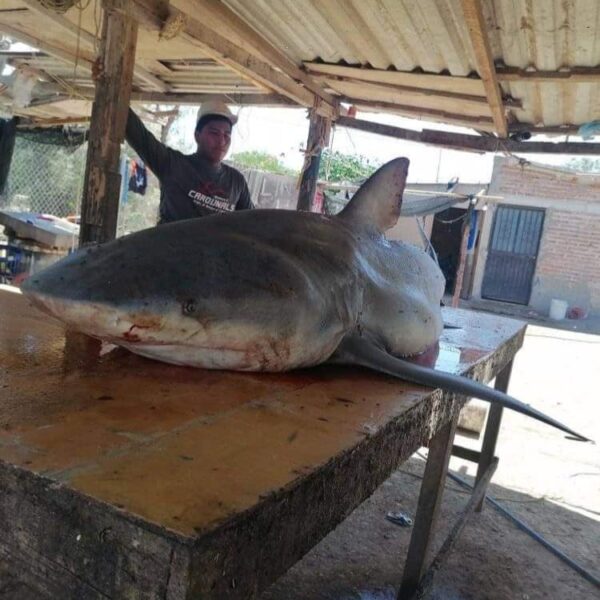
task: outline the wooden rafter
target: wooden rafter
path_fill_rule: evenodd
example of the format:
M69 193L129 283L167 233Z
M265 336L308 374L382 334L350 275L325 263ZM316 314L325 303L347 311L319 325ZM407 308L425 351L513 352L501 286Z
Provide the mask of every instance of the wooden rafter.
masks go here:
M277 94L181 94L164 94L152 92L133 92L131 96L131 102L189 105L196 105L213 100L219 100L231 104L243 106L262 106L297 107L297 104L285 96Z
M558 83L567 81L570 83L589 83L600 82L600 67L574 67L567 70L553 71L528 70L511 67L495 68L498 81L508 82L531 83L538 83L551 82Z
M274 68L280 70L293 80L298 82L318 97L323 102L333 107L336 107L336 99L328 93L293 61L264 38L235 13L219 0L171 0L171 6L176 7L190 17L198 19L204 27L213 31L245 49L261 59Z
M364 85L366 91L371 88L394 92L400 95L407 94L418 97L428 98L432 97L460 101L477 105L487 105L487 100L485 96L481 96L421 88L397 85L383 82L366 82L358 78L329 75L319 76L319 80L323 81L335 88L335 82L359 83ZM507 101L507 105L521 107L521 103L511 99Z
M337 121L337 125L395 138L422 143L439 147L483 153L488 152L535 153L554 154L591 155L600 154L600 144L596 143L574 142L563 142L559 143L547 142L518 142L508 139L501 139L491 136L478 136L431 130L416 131L364 120L345 117L340 117Z
M581 125L568 124L563 126L531 126L525 123L516 122L509 125L509 132L515 132L526 131L533 135L537 134L558 135L577 135Z
M121 144L124 140L135 60L138 25L127 13L127 0L103 0L104 7L102 33L98 55L103 65L102 73L97 82L88 139L88 147L81 213L80 246L95 242L101 243L116 237L118 211L121 188L121 178L119 166Z
M285 74L231 42L220 34L209 29L201 22L187 14L185 28L180 35L187 42L197 47L216 61L233 70L265 91L273 91L280 95L286 96L301 106L312 108L315 104L315 94ZM166 17L158 4L153 0L139 0L133 4L132 13L142 26L155 31L161 31ZM334 104L318 103L318 113L329 118L335 118L337 114L337 108ZM171 15L177 14L177 9L171 9Z
M463 115L444 111L408 105L379 101L373 101L357 98L345 96L340 96L340 101L346 103L351 104L360 109L394 113L413 118L420 119L424 118L443 123L447 123L481 130L490 131L494 129L494 123L491 117Z
M70 22L68 19L52 11L45 8L36 0L21 0L28 8L28 9L42 16L48 21L60 29L65 35L78 40L88 46L94 47L97 41L94 35ZM134 71L134 75L156 90L163 92L168 92L170 87L146 69L136 64Z
M304 67L308 73L314 76L324 76L331 75L351 78L365 82L376 83L382 83L462 94L485 97L485 90L481 79L473 77L467 77L411 71L404 71L377 69L365 66L350 66L328 63L304 62Z
M497 133L501 137L506 138L508 128L499 85L495 70L481 6L480 0L462 0L462 6L477 65L477 70L483 82Z
M94 58L92 54L81 50L78 57L71 51L64 48L52 45L35 36L29 34L19 29L0 21L0 31L11 37L40 50L69 64L73 64L77 61L78 67L87 74L91 74Z

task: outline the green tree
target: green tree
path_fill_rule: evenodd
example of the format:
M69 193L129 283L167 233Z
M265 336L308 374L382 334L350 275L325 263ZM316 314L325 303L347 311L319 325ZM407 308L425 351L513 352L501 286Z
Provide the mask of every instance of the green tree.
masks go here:
M275 156L263 151L254 150L235 153L231 156L230 160L238 166L284 175L297 175L297 172L287 167Z
M319 178L332 182L357 182L370 176L382 164L377 161L372 161L362 155L345 154L338 151L331 152L326 148L322 154L319 172Z
M593 159L585 157L570 159L566 164L568 168L582 172L600 172L600 159Z

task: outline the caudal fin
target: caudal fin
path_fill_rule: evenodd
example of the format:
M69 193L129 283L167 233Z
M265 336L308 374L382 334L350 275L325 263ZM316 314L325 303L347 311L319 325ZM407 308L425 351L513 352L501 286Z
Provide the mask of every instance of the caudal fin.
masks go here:
M568 433L579 441L591 441L566 426L524 403L500 391L468 378L428 368L394 357L379 348L367 339L354 336L345 339L336 352L335 362L359 365L409 381L431 387L439 388L464 395L478 398L492 403L496 403Z

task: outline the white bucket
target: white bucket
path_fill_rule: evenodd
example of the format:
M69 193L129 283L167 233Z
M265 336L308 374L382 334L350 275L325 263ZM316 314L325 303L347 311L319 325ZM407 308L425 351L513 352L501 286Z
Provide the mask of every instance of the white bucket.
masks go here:
M552 299L550 304L549 315L550 319L557 320L562 320L566 317L566 313L568 308L568 304L566 301L557 299Z

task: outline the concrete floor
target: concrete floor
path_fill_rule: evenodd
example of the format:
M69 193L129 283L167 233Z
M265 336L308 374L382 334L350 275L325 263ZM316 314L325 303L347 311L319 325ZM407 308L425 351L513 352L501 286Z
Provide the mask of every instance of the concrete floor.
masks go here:
M491 495L584 567L600 578L600 454L597 446L570 441L553 429L509 411L504 418L497 453L501 461L491 488ZM342 524L262 596L262 600L393 600L399 584L411 530L396 526L384 519L387 512L401 510L414 517L424 460L415 455ZM461 536L447 565L439 575L433 596L437 600L476 600L553 599L586 600L600 597L599 590L521 531L488 504L483 513L474 515ZM600 404L598 400L600 352L600 336L530 325L524 347L517 356L509 392L561 420L576 430L600 440ZM466 502L467 496L455 483L448 481L444 499L438 545L442 542L452 519ZM450 468L469 479L474 473L474 465L453 457ZM460 444L476 448L480 441L461 437Z

